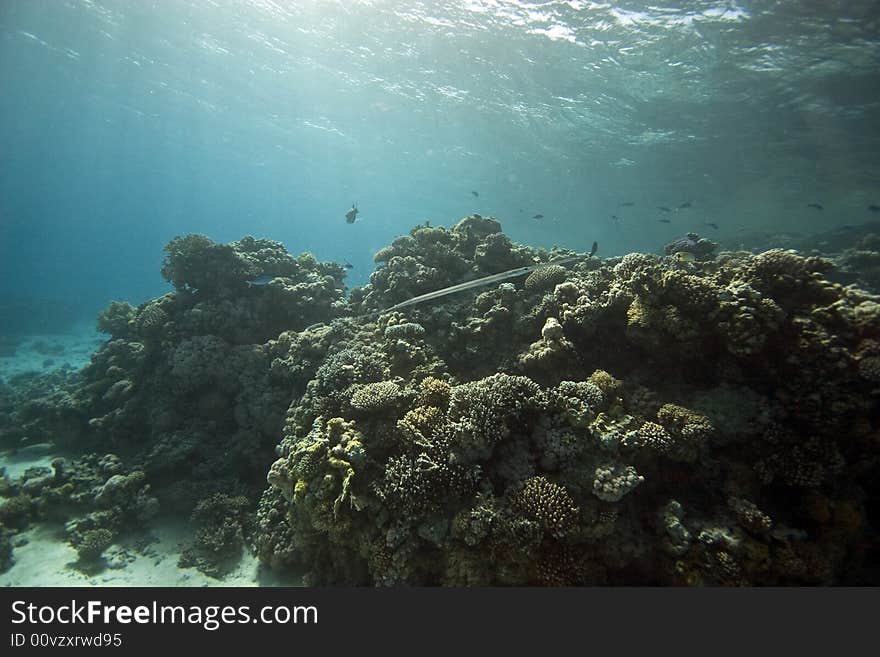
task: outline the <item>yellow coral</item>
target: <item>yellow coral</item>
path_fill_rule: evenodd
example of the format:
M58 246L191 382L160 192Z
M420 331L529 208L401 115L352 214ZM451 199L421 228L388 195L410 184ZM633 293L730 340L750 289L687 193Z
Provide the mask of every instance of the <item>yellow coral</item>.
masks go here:
M294 487L293 495L294 501L298 502L302 502L306 495L309 489L309 485L307 481L303 479L298 479Z
M622 381L614 377L605 370L597 369L590 376L587 380L601 390L606 399L615 399L621 392L623 385Z
M433 376L429 376L421 381L421 393L418 400L425 406L434 407L441 409L447 409L451 393L451 387L449 383Z
M402 419L397 422L397 427L408 441L418 445L430 446L430 441L440 433L445 422L445 413L436 407L427 407L421 406L408 411Z

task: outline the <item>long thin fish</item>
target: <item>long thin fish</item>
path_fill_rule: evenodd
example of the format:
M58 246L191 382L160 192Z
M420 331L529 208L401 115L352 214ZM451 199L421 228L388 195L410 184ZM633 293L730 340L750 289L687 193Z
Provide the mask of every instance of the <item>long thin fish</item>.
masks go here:
M585 256L577 255L539 264L521 267L458 284L414 297L394 305L380 312L380 314L397 310L405 307L434 299L458 292L503 280L524 275L544 267L568 263L582 258ZM588 257L592 257L598 248L595 242Z

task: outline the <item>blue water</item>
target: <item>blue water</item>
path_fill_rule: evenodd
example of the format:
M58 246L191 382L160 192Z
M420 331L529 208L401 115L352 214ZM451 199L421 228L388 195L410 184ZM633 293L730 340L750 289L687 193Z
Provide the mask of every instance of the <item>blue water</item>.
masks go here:
M655 3L525 2L514 1L390 2L133 2L129 0L3 0L0 14L0 297L64 299L91 314L113 298L139 302L171 289L158 273L164 244L175 235L198 231L223 242L249 234L281 240L290 251L353 264L349 284L366 283L374 252L419 222L448 226L472 211L497 216L513 240L587 250L595 238L604 256L638 250L659 251L664 243L694 228L734 247L740 234L756 230L808 233L870 218L866 205L879 202L880 29L874 2L740 2L720 0ZM656 206L676 207L692 201L665 225ZM343 215L357 201L361 220L349 226Z

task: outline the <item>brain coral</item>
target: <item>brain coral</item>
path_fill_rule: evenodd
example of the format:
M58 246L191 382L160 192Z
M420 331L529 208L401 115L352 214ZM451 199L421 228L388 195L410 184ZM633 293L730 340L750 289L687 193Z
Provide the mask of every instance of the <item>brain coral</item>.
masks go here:
M524 285L527 290L544 291L552 289L558 284L564 282L568 274L568 270L564 267L560 265L549 265L540 268L532 272L525 280Z

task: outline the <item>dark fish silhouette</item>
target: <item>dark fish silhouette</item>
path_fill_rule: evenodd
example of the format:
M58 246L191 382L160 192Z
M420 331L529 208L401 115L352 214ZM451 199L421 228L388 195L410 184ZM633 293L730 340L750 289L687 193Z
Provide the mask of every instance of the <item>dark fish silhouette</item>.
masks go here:
M616 222L619 222L621 218L616 215L611 215L611 219Z
M345 217L347 224L353 224L356 220L357 215L359 211L357 208L355 203L353 203L352 208L346 212Z
M689 201L687 201L679 206L679 209L683 209L692 207L692 203Z
M537 214L532 217L534 219L541 219L545 216L542 214Z
M705 222L704 221L705 225L712 227L714 229L718 230L719 228L718 224L713 222Z
M354 266L350 263L346 261L343 266L347 269L352 269Z
M672 222L670 221L672 220L668 219L663 218L665 219L658 219L658 222L669 224Z
M875 213L880 212L880 206L872 204L873 205L869 205L867 209L870 211Z
M479 195L477 191L471 191L471 194L475 197L479 197Z
M807 204L807 207L813 208L817 210L824 210L824 208L821 204L815 203L809 203L811 204Z
M620 207L632 207L635 205L634 202L631 202L627 201L629 202L624 202L620 203Z
M657 206L657 209L662 211L668 213L672 211L670 208L663 206Z
M591 250L589 254L590 257L594 256L598 249L598 244L595 240L592 244Z

